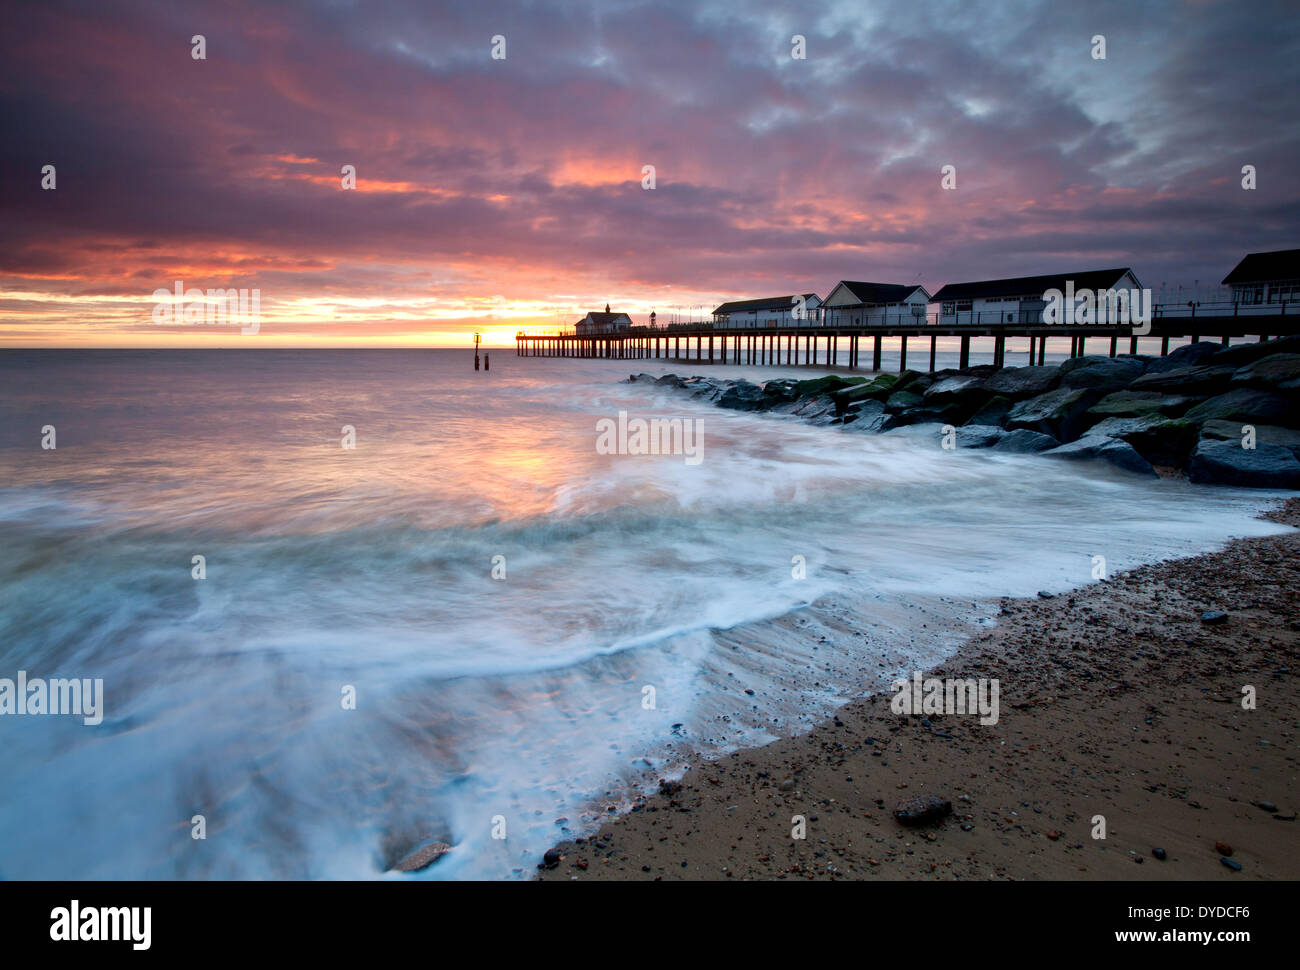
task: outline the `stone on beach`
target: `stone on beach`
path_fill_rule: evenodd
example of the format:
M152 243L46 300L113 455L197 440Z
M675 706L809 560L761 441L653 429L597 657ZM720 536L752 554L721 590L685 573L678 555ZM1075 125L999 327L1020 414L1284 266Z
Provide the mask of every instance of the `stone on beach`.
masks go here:
M931 795L916 797L899 805L894 812L895 818L902 824L912 826L929 824L937 822L948 816L952 811L951 801Z

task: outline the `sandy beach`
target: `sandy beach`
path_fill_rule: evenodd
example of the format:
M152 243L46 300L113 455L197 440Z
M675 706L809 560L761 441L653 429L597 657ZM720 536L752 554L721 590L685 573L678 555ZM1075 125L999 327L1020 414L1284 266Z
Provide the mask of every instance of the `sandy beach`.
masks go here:
M1296 764L1300 533L1234 541L1220 552L1142 567L1062 596L1002 602L996 627L973 638L929 676L998 679L1001 713L996 725L981 725L977 716L902 716L892 713L888 692L855 701L807 734L703 763L604 825L594 837L560 843L558 864L538 870L542 880L600 879L1143 880L1275 880L1300 878L1296 817L1300 796ZM894 818L895 808L920 795L951 801L952 813L934 824L908 828ZM1300 525L1300 498L1265 516L1292 526ZM805 818L806 838L792 838L793 817ZM1244 686L1255 688L1255 709L1243 709ZM1096 815L1105 818L1105 838L1095 838Z

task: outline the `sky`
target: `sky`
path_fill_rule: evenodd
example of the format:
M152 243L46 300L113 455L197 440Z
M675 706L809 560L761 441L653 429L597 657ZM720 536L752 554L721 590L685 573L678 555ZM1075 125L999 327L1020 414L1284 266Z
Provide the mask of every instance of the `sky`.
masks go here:
M1300 5L1247 0L1143 2L748 2L741 0L622 2L143 2L8 2L0 55L0 347L467 346L477 330L489 345L512 345L515 330L560 327L607 303L637 321L701 318L724 300L830 290L839 279L922 284L932 293L948 282L1129 266L1158 299L1213 288L1246 252L1300 247ZM258 331L161 316L178 281L186 288L258 291ZM1242 188L1244 165L1255 166L1255 189ZM355 188L344 188L343 166L355 167ZM955 189L942 187L946 165L955 167Z

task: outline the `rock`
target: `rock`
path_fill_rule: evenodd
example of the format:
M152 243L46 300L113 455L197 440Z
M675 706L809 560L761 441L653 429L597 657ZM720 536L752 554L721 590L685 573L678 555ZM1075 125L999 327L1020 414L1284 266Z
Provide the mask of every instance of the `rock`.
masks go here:
M1002 369L985 379L982 386L986 392L1016 399L1035 397L1053 390L1062 380L1060 367L1052 366L1028 366Z
M1095 435L1091 433L1075 441L1044 452L1045 456L1071 460L1087 460L1104 461L1124 471L1147 476L1155 476L1153 466L1123 439L1101 435Z
M1157 412L1141 416L1108 418L1091 427L1085 436L1103 435L1122 439L1130 445L1147 461L1153 465L1183 467L1196 444L1199 430L1196 424L1182 419L1167 418Z
M1151 851L1152 856L1158 860L1163 861L1167 860L1167 853L1165 849L1161 848L1153 848Z
M885 405L879 400L869 399L852 403L845 417L846 422L851 416L853 420L852 427L854 431L865 432L878 432L887 429L887 420L890 416L885 411Z
M923 402L923 398L919 394L906 391L897 391L889 396L885 403L886 410L892 413L897 413L918 408Z
M923 397L927 406L939 407L956 402L982 402L984 393L981 387L982 380L978 375L960 374L935 382L924 392Z
M1222 857L1220 860L1223 865L1234 871L1242 871L1242 866L1240 863L1226 857Z
M766 382L762 385L764 398L769 407L779 403L791 401L796 399L795 392L798 382L792 379L775 379Z
M1005 420L1014 403L1009 397L997 395L984 402L966 422L970 425L984 425L1001 426Z
M443 842L434 842L417 850L396 864L393 869L398 871L409 872L423 870L437 861L453 847Z
M666 374L655 380L655 385L669 385L677 387L682 387L684 383L683 379L674 374Z
M1221 841L1215 843L1214 848L1216 852L1222 856L1231 856L1233 853L1233 848L1229 845Z
M630 383L645 383L652 384L656 383L656 378L654 376L647 373L642 373L638 374L630 375L628 381Z
M1208 625L1219 625L1227 622L1229 616L1225 613L1216 611L1206 611L1201 613L1200 618L1202 623Z
M997 427L985 425L968 426L957 428L956 441L959 448L972 448L976 449L990 447L1008 433Z
M1008 433L992 444L991 449L998 452L1019 453L1026 454L1043 452L1059 446L1060 442L1052 436L1024 429L1020 429Z
M895 818L902 824L911 826L935 823L951 814L952 806L950 801L932 795L916 797L898 806L894 812Z
M828 395L845 388L865 383L867 379L863 377L848 378L832 375L825 377L797 382L793 389L794 396L799 398L819 396L824 394Z
M897 391L907 390L914 394L921 395L936 381L950 375L944 372L937 372L931 375L911 370L905 370L898 377L893 389Z
M1132 381L1128 388L1133 391L1190 394L1212 394L1221 393L1229 389L1231 380L1236 369L1230 366L1205 365L1199 366L1179 367L1162 371L1151 370Z
M1078 437L1089 423L1084 418L1085 413L1097 402L1101 395L1097 390L1088 388L1060 388L1020 402L1011 409L1006 420L1006 427L1010 430L1025 429L1051 435L1062 441L1070 441Z
M1279 445L1257 444L1255 449L1243 449L1239 442L1213 440L1202 437L1199 442L1188 466L1188 480L1200 484L1218 484L1271 489L1300 489L1300 461L1288 450Z
M1241 386L1293 392L1300 389L1300 354L1275 354L1241 367L1232 374L1231 382L1233 386Z
M895 375L887 374L882 374L872 381L839 390L832 395L837 407L847 410L852 404L859 401L871 399L883 401L890 395L898 379Z
M1062 833L1057 830L1051 830L1046 833L1046 837L1050 840L1054 841L1058 841L1062 837Z
M1074 359L1075 367L1067 371L1063 362L1061 385L1067 387L1090 387L1109 390L1123 388L1143 374L1147 366L1145 362L1138 358L1130 356L1112 358L1104 357L1086 357Z
M719 407L735 410L746 411L760 410L764 401L764 393L762 388L746 380L738 380L724 391L716 402Z
M1291 429L1273 425L1252 424L1255 434L1255 443L1266 443L1279 445L1288 449L1295 457L1300 458L1300 430ZM1245 437L1242 422L1236 422L1213 419L1205 422L1201 427L1201 437L1216 440L1224 440L1241 444Z
M1255 803L1257 807L1269 813L1274 813L1278 812L1277 806L1273 803L1261 800Z
M802 398L794 403L789 413L809 419L819 418L833 413L835 409L834 400L828 395L815 396L817 397Z
M1208 342L1199 342L1194 344L1189 344L1176 348L1165 357L1154 360L1149 367L1149 371L1171 370L1187 366L1193 366L1202 364L1218 355L1222 350L1221 345Z
M1157 413L1169 416L1179 415L1198 400L1194 397L1150 392L1118 391L1107 395L1091 407L1086 414L1091 424L1109 417L1139 417L1144 415Z
M1202 422L1209 420L1225 420L1256 424L1277 424L1289 427L1300 421L1300 409L1295 409L1286 398L1264 391L1239 388L1213 397L1189 409L1183 416L1188 420Z
M556 848L552 848L545 851L543 859L542 867L549 869L557 868L562 858L560 851Z
M1213 357L1215 364L1241 367L1260 359L1278 354L1300 354L1300 335L1250 343L1240 343L1235 346L1219 350Z

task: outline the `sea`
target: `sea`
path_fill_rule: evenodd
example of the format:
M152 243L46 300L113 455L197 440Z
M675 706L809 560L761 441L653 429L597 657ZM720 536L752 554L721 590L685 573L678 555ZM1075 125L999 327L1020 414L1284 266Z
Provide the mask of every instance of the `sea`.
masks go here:
M670 388L626 380L633 373L742 377L819 376L823 368L757 368L672 362L527 358L490 348L490 369L474 371L472 350L9 350L0 352L0 679L71 678L102 681L101 722L66 714L0 713L0 879L526 879L553 843L585 834L695 763L803 732L844 704L936 663L996 620L998 597L1067 591L1140 564L1217 549L1230 538L1288 531L1256 517L1278 494L1135 478L1095 466L940 446L934 427L871 435L778 415L727 411ZM600 424L626 417L679 419L700 430L698 460L599 448ZM408 853L437 840L452 847L434 866L411 874L393 869Z

